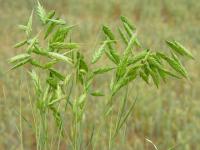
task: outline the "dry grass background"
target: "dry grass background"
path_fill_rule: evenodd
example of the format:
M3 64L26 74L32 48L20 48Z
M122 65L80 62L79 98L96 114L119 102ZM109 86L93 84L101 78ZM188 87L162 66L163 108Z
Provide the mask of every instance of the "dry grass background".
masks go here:
M191 78L189 82L184 80L178 81L172 80L158 89L153 86L147 86L139 81L135 82L132 86L130 94L130 99L138 94L138 100L134 111L127 124L127 135L125 144L119 142L116 147L119 149L129 149L142 150L153 149L152 145L145 141L145 136L150 139L162 150L175 146L174 150L200 150L200 83L199 79L200 73L200 12L200 2L197 0L100 0L43 0L43 5L48 9L54 9L71 24L79 24L74 37L83 44L83 50L88 59L91 57L95 47L95 41L99 36L99 32L102 24L108 24L114 29L119 22L119 15L125 15L132 19L138 29L138 34L139 38L145 46L154 49L167 49L163 40L174 38L182 43L191 50L195 57L195 61L186 61L185 63ZM22 99L22 111L27 120L32 121L29 97L32 93L30 92L31 88L27 77L24 71L20 70L6 73L9 67L7 63L8 58L19 52L19 50L13 49L12 45L20 39L22 35L17 28L17 24L26 22L36 2L32 0L0 0L0 150L11 150L20 149L20 140L18 131L19 125L19 100ZM25 149L35 149L35 143L34 134L31 130L26 121L22 121L24 144ZM100 106L100 99L91 101L88 120L90 122L98 122L98 110ZM96 86L100 87L106 84L106 79L100 77L96 82ZM97 144L98 149L106 149L103 136L101 142ZM35 21L35 31L39 26ZM101 63L107 63L106 60Z

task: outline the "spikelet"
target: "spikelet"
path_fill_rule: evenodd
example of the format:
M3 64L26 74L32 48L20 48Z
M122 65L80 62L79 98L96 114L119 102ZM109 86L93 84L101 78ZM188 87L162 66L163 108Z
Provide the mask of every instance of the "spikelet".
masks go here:
M93 71L94 74L102 74L106 72L108 72L114 69L114 67L101 67L103 68L98 68Z
M56 43L51 43L50 46L52 49L74 49L79 47L80 46L76 43L68 43L58 42L54 42Z
M22 41L14 45L14 48L18 48L26 44L27 42L27 40L23 40L25 41Z
M185 68L182 64L179 63L181 62L168 57L165 55L161 53L157 53L161 58L168 62L169 65L177 72L183 76L183 77L188 78L188 74Z
M32 56L26 53L23 54L20 54L13 57L9 59L9 63L14 63L25 60L31 57Z
M69 58L61 54L54 52L48 52L48 56L52 58L57 59L57 60L66 62L70 64L72 64L72 60Z
M38 15L43 24L46 24L47 19L47 15L45 9L44 9L42 5L41 7L41 5L38 0L37 13Z
M189 51L182 45L178 42L177 41L169 42L171 41L166 41L167 45L175 52L183 56L186 56L190 58L194 59L194 58L190 51Z
M92 59L92 63L94 64L95 63L100 59L104 52L106 47L106 40L101 46L98 51L95 52Z

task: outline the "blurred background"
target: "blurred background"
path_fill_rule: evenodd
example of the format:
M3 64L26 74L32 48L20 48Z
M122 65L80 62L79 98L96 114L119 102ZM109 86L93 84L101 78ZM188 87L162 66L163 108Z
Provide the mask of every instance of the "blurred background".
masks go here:
M47 10L54 10L70 24L78 24L77 30L74 31L74 37L78 42L83 43L83 51L87 60L90 60L96 46L98 46L97 40L99 41L100 32L102 24L109 25L114 31L119 23L119 19L120 15L124 15L131 19L137 28L138 37L144 46L152 49L167 51L165 40L175 39L180 42L192 52L196 61L186 60L183 63L185 64L190 76L190 81L169 79L168 84L162 84L159 89L152 85L148 86L139 80L133 83L132 92L130 92L130 97L135 97L136 92L138 96L138 100L136 104L135 109L126 125L127 131L127 135L125 139L125 144L117 144L117 149L144 150L153 149L152 145L147 142L145 138L151 139L158 148L164 150L171 148L175 150L200 150L200 144L200 58L200 4L199 0L46 0L40 1ZM10 66L7 62L8 59L22 50L12 48L16 42L20 41L23 35L17 28L17 24L25 24L36 4L35 0L0 0L0 150L13 150L20 149L20 137L18 132L19 126L19 99L22 98L22 111L25 117L29 120L28 116L32 116L29 104L29 91L26 84L27 76L25 72L19 69L11 72L7 72ZM30 129L26 122L22 122L24 142L25 149L35 149L34 133ZM90 102L92 115L88 118L93 122L98 119L98 104L100 100ZM107 79L100 77L96 82L97 87L106 84ZM97 149L105 149L104 144L103 136L101 142L97 144ZM37 21L33 23L35 29L40 28ZM104 64L108 62L102 60L101 63Z

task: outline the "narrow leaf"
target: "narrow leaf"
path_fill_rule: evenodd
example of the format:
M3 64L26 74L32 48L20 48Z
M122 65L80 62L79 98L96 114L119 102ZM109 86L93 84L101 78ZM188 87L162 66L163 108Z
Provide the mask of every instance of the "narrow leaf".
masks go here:
M125 115L120 124L118 130L121 129L124 124L127 120L128 116L129 117L131 113L132 112L137 100L137 97L130 107L128 111Z

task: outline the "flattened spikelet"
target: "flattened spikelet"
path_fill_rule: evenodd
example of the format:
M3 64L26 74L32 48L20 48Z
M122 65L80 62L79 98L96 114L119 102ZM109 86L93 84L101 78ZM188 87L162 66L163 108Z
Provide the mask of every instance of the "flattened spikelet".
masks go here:
M131 37L133 33L133 32L126 23L123 23L124 28L126 32L129 37L130 39Z
M54 9L53 11L51 11L47 14L47 18L50 19L52 19L54 17L55 13ZM48 21L47 20L47 22L48 22Z
M158 62L157 61L154 57L148 57L147 62L148 60L149 64L157 68L161 69L162 67L162 65Z
M59 72L52 68L50 68L49 71L58 78L63 81L64 81L65 77Z
M18 48L26 44L27 42L27 40L23 40L25 41L22 41L14 45L14 48Z
M100 59L104 52L106 47L106 40L101 46L98 51L95 52L92 59L92 63L94 64L95 63Z
M100 74L110 71L114 69L114 67L105 67L101 68L98 68L93 71L94 74Z
M72 60L69 58L65 56L64 56L61 54L53 52L48 52L48 56L56 59L60 61L62 61L66 62L70 64L72 64Z
M103 31L110 40L115 40L115 37L111 30L109 29L110 28L104 25L102 29L103 29Z
M44 8L43 8L39 2L38 0L37 13L38 15L43 24L46 24L47 18L46 12Z
M78 44L76 43L66 43L58 42L54 42L56 43L51 43L50 46L51 48L56 49L73 49L78 48Z
M49 36L50 32L51 34L52 32L56 26L57 25L53 22L51 22L48 26L45 33L44 39L45 39Z
M148 84L149 83L148 78L148 76L142 71L140 71L139 74L142 79Z
M16 64L9 70L11 70L15 69L29 62L30 60L30 58L25 58L27 59L24 59L20 61Z
M152 68L148 70L150 71L149 72L153 80L153 81L157 88L159 87L160 80L158 71L156 70L158 69Z
M126 36L120 28L118 28L118 31L122 40L125 44L126 45L128 45L128 40Z
M39 61L31 59L30 62L30 64L36 67L38 67L43 69L44 67Z
M64 20L60 19L46 19L49 21L59 25L65 25L66 22Z
M26 59L31 57L29 54L25 53L24 54L20 54L13 57L9 59L9 63L15 63Z
M33 14L33 10L27 24L27 28L26 32L27 36L31 36L30 35L32 31L32 24Z
M146 49L145 51L143 51L133 56L134 57L129 58L128 63L128 65L131 65L137 63L137 62L142 60L143 59L144 59L148 52Z
M34 70L31 71L33 72L29 72L30 75L33 81L36 93L39 95L41 94L42 90L39 77L38 76Z
M181 63L177 61L168 57L161 53L159 53L157 54L163 58L163 59L167 61L170 66L177 72L181 74L183 77L187 78L188 76L187 72L183 65L181 64L179 64Z
M182 78L177 75L165 69L158 69L160 70L167 75L168 75L172 77L174 77L178 79L180 79Z
M183 56L186 56L190 58L194 59L194 58L190 51L189 51L182 45L178 42L177 41L169 42L171 41L166 41L167 45L174 51Z
M129 28L134 31L135 29L136 31L136 27L128 20L129 19L124 16L121 16L121 21L128 25Z

